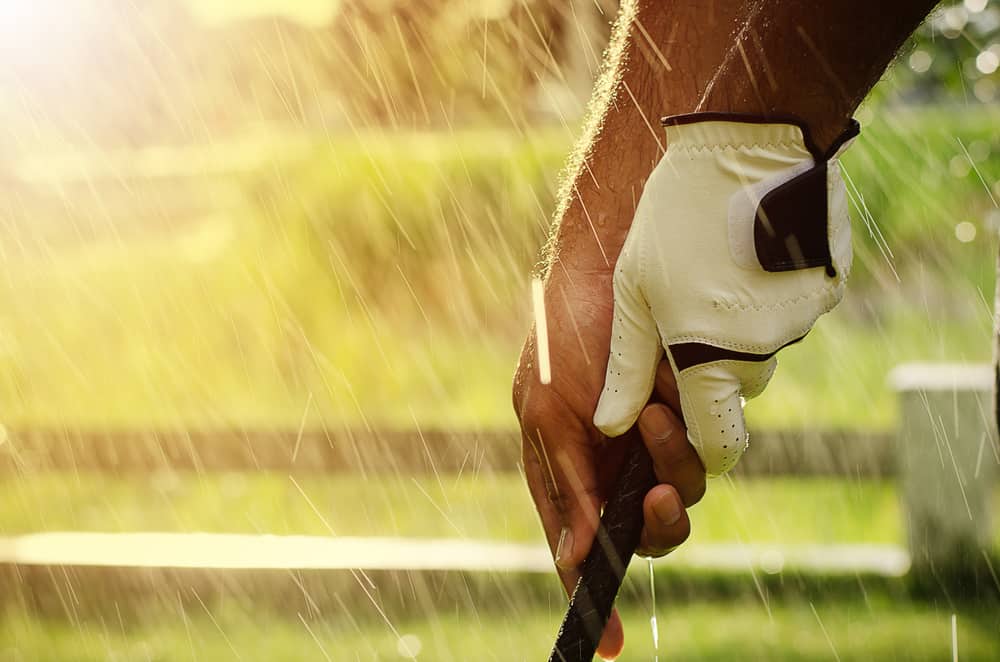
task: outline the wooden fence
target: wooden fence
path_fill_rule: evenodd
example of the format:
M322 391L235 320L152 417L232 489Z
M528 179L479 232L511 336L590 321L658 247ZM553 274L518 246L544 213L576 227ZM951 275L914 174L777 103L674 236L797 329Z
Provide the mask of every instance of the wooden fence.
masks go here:
M909 365L896 370L891 378L900 396L901 424L896 433L863 433L847 431L760 432L751 438L751 448L735 471L747 475L839 476L849 478L892 477L900 482L909 551L876 550L877 566L889 558L895 575L910 567L910 576L933 592L942 587L965 594L1000 591L997 575L991 510L1000 466L1000 449L993 419L993 372L986 366L938 365ZM514 472L520 468L520 438L514 430L443 431L439 430L274 429L126 430L34 429L0 428L0 473L25 478L49 471L86 471L139 475L164 471L199 472L248 472L393 474ZM22 582L25 563L16 552L30 540L8 540L8 559L0 564ZM44 566L49 569L92 564L64 561ZM60 553L82 543L49 545ZM315 540L310 545L330 545L329 540Z

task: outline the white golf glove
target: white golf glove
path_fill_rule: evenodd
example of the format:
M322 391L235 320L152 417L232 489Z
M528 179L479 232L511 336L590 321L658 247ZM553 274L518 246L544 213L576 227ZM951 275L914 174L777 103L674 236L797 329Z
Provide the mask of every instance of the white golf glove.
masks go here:
M851 244L847 197L837 158L860 131L854 121L826 154L815 148L806 127L796 123L712 112L665 118L667 151L646 183L614 274L615 313L606 382L593 421L607 436L619 436L630 428L651 395L657 366L665 349L676 378L688 435L710 476L731 470L749 442L742 411L743 399L760 395L775 370L777 350L804 337L820 315L832 309L841 300L851 264Z

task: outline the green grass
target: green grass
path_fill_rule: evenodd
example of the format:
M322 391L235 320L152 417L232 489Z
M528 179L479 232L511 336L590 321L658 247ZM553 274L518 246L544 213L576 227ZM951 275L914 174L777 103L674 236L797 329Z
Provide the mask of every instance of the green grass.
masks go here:
M271 474L249 475L159 476L149 480L83 474L53 473L0 482L0 535L57 530L102 531L193 531L328 535L369 536L460 537L538 543L543 539L527 491L518 475L483 473L477 476L406 477L372 480L357 476L297 477ZM903 522L895 484L887 481L773 478L769 479L719 479L711 482L705 499L692 509L692 542L830 543L904 543ZM1000 491L994 503L1000 511Z
M303 620L245 611L231 604L207 613L166 613L144 624L123 626L118 623L46 621L13 610L0 619L0 658L14 662L114 660L245 660L290 661L327 659L402 660L400 637L406 637L415 653L414 635L420 644L419 660L538 660L546 658L560 619L559 607L508 611L433 613L417 621L398 620L391 625L355 620L355 613L346 609L317 618L311 616ZM740 660L797 661L832 660L951 660L951 610L927 605L889 602L875 595L867 601L841 601L810 603L772 601L767 607L753 599L724 603L674 603L665 595L658 608L661 659L719 661ZM957 617L960 660L995 660L1000 653L998 613L959 607ZM636 607L623 611L627 643L623 660L652 659L653 649L649 625L649 610ZM352 611L366 612L363 605Z

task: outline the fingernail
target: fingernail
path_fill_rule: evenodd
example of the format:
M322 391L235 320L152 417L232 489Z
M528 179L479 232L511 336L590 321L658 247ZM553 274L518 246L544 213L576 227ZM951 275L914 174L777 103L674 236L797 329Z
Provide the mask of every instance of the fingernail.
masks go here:
M682 512L682 506L679 500L675 494L671 492L665 495L653 503L652 509L656 515L664 525L669 526L673 525L680 519Z
M571 556L573 549L573 535L570 527L563 527L561 530L555 558L555 563L565 569L570 569L563 565L563 560Z
M674 429L664 411L658 406L648 406L642 413L639 420L640 427L645 431L647 435L662 443L669 439L673 433Z

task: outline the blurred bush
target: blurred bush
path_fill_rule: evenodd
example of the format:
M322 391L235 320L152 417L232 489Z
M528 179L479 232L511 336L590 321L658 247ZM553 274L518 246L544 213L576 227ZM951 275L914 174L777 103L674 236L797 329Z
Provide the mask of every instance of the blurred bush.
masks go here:
M942 3L916 32L899 57L899 65L888 74L894 82L891 92L884 87L880 92L897 101L905 102L958 104L993 103L1000 93L1000 4L996 0L952 0Z
M868 287L875 283L896 280L894 272L904 280L916 279L918 271L940 274L942 289L961 279L973 283L984 292L992 290L993 239L1000 225L996 202L1000 197L1000 136L995 129L1000 118L994 109L952 111L934 107L917 111L882 112L864 127L861 141L845 156L844 163L854 201L856 267L853 276L858 287Z
M478 0L340 0L329 20L318 24L294 20L295 2L279 16L223 9L226 20L204 20L212 12L193 0L147 0L139 4L109 0L41 0L30 10L0 7L0 54L6 65L0 72L0 146L16 152L33 142L132 146L154 142L210 142L261 123L341 131L370 127L398 129L490 124L521 127L548 116L540 86L549 80L565 82L577 59L586 58L594 70L616 3L610 0ZM581 29L593 34L594 42L581 54L576 40ZM585 80L572 82L589 92L589 69Z
M252 187L264 222L259 237L269 245L275 236L285 238L280 251L288 273L311 274L307 278L330 282L349 307L376 307L389 314L418 308L442 324L479 325L489 320L494 331L520 325L526 281L546 234L556 188L556 177L569 146L569 140L552 131L517 136L507 132L483 130L450 134L365 135L316 148L315 154L275 176L270 172Z
M41 143L51 146L67 143L124 146L169 142L209 143L262 123L337 132L375 127L397 130L493 125L523 129L539 122L575 122L583 105L618 4L617 0L329 0L298 0L271 16L215 0L148 0L140 4L110 0L37 0L29 10L21 3L0 3L0 54L6 66L0 72L0 148L14 154ZM997 0L967 0L942 4L918 31L875 96L881 100L906 103L990 103L997 98L1000 71L1000 4Z

